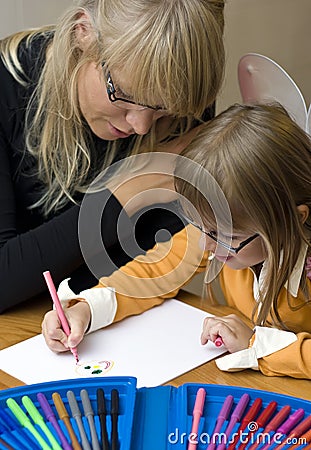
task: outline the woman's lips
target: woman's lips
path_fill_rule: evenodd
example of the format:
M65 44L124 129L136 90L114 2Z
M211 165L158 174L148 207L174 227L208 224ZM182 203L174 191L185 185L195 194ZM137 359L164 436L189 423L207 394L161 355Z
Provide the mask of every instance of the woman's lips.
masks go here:
M115 127L109 122L110 130L113 135L119 138L126 138L130 136L132 134L130 133L126 133L122 131Z

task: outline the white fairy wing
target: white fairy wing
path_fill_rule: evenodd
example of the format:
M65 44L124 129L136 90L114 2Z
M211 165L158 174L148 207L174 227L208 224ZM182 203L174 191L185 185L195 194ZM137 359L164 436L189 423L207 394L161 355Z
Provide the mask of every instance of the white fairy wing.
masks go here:
M283 105L283 106L300 127L307 131L311 120L307 111L305 101L300 90L296 84L282 67L268 57L254 53L250 53L243 56L240 60L238 66L238 77L241 95L244 103L265 102L269 102L276 101Z

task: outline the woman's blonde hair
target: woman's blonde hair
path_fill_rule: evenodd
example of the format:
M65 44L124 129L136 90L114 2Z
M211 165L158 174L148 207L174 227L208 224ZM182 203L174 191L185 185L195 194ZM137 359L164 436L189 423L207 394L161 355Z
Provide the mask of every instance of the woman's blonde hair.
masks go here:
M194 186L197 178L205 177L208 196L210 187L214 193L215 187L211 180L215 181L223 192L228 202L232 216L232 225L234 230L250 234L259 233L264 243L267 255L266 263L268 276L261 292L261 300L253 313L257 324L263 324L271 313L273 323L285 327L278 311L278 297L284 285L292 273L304 241L310 247L311 214L303 224L297 209L297 205L307 205L311 213L311 144L309 136L294 122L280 105L234 105L203 127L199 134L182 154L200 165L200 171L189 173L189 164L181 163L176 170L176 175L186 178L188 182L176 177L176 189L195 207L207 229L217 229L214 215L206 196ZM231 223L231 217L222 217L221 208L217 223L227 228ZM309 297L304 276L301 285L304 289L306 303ZM288 303L291 308L296 309L290 303L290 297L288 293Z
M37 157L39 176L48 188L36 206L42 207L45 213L61 209L76 192L85 192L89 183L88 175L92 164L87 134L79 106L77 94L77 80L81 67L88 61L94 62L100 67L105 61L105 67L114 72L121 70L131 74L131 85L136 102L153 105L159 102L173 115L174 120L167 137L186 131L193 125L195 119L200 119L205 109L213 103L220 88L224 72L223 21L224 0L133 0L80 0L63 15L54 30L50 27L18 33L2 41L0 45L1 56L9 70L20 83L28 84L18 58L18 47L22 39L27 39L27 45L31 45L32 39L43 33L56 31L47 52L47 58L37 87L27 110L27 125L26 134L28 150ZM131 144L131 154L154 150L157 143L154 125L145 138L136 136ZM82 52L76 36L76 29L79 24L91 28L92 38L88 48ZM110 147L102 168L112 163L122 142L113 142Z

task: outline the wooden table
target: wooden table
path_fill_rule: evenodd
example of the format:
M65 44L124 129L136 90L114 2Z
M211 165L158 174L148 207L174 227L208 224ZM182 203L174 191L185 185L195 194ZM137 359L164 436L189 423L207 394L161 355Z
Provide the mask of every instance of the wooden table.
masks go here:
M223 372L218 369L213 360L174 379L167 383L176 386L186 383L192 382L200 384L216 384L247 387L270 391L302 398L311 401L311 382L307 380L303 380L293 379L289 377L267 377L255 371L249 370L245 370L241 372L229 373ZM47 298L39 298L30 304L25 304L14 308L0 316L0 349L4 348L34 336L41 332L41 322L45 312L51 309L51 301ZM185 292L181 292L178 298L187 303L205 310L213 314L220 315L226 315L232 312L231 308L224 306L207 306L197 297L191 294ZM0 389L4 389L25 384L20 381L0 370Z

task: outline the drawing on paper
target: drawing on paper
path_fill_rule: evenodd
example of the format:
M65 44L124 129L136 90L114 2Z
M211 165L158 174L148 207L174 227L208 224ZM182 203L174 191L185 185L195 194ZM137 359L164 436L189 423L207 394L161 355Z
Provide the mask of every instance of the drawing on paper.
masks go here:
M113 368L114 362L110 360L104 360L98 361L92 360L94 361L82 361L77 364L75 369L77 374L84 376L90 377L93 376L101 376L106 375L104 374Z

